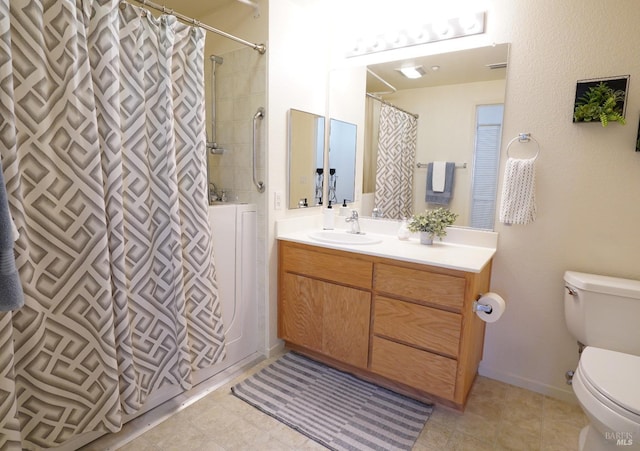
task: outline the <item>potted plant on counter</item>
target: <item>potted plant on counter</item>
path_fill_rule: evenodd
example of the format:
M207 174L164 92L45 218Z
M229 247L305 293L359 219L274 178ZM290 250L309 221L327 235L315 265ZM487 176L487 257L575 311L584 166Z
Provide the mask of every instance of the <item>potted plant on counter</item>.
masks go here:
M427 210L423 213L418 214L411 217L408 224L408 229L412 232L420 232L420 242L423 244L432 244L433 238L437 236L441 240L447 233L446 228L454 223L458 216L458 214L452 212L446 208L442 207L430 210Z

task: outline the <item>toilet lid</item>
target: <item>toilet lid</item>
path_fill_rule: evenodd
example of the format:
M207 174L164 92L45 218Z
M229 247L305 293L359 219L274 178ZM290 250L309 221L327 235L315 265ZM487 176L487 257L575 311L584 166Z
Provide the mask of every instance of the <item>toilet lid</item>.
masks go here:
M592 347L586 347L582 353L579 364L583 375L601 394L616 404L640 416L640 387L638 383L640 372L640 357L633 355Z

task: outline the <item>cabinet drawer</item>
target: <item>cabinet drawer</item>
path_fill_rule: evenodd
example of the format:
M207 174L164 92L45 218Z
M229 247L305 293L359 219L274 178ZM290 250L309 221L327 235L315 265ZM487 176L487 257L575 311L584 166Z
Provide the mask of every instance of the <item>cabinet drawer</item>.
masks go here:
M315 278L367 289L371 289L372 281L372 273L373 263L371 262L333 254L329 254L288 246L286 244L281 246L283 267L285 271L309 276Z
M460 312L464 301L465 278L433 273L430 272L406 268L381 263L376 265L375 271L374 290L411 299L416 302L445 307Z
M375 300L374 319L374 334L380 335L453 357L457 357L458 353L461 327L461 315L411 303L378 296Z
M455 388L457 361L377 337L373 337L372 346L371 370L380 375L423 391L447 399L453 399Z

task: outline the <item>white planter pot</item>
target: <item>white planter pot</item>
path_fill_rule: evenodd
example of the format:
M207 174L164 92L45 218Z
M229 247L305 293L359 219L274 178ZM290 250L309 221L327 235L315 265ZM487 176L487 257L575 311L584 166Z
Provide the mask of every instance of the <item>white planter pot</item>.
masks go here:
M433 236L428 232L420 232L420 243L426 245L432 245L433 243Z

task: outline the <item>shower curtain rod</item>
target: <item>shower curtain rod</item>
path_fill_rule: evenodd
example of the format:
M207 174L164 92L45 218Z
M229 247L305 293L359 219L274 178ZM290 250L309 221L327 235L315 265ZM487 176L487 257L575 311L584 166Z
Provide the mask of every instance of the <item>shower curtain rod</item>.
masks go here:
M391 92L384 92L387 93L394 93L398 90L396 88L377 74L371 70L372 69L367 68L367 72L379 81L391 89Z
M199 27L207 31L214 33L250 47L262 54L266 53L266 46L263 44L252 43L201 22L196 19L186 16L171 9L148 0L132 0L143 5L162 12L162 13L172 15L185 22L191 25Z
M397 106L374 95L370 93L366 93L366 96L371 98L380 102L396 109L412 116L416 118L417 120L419 117L419 115L407 111Z

